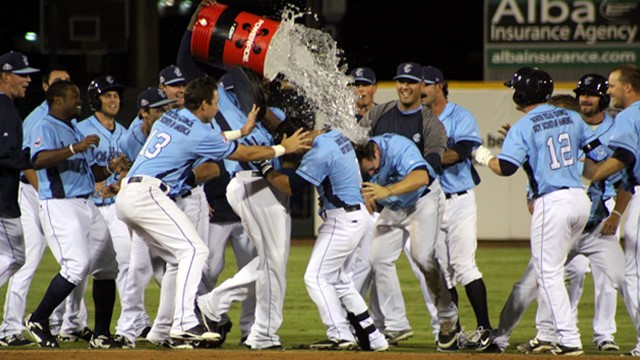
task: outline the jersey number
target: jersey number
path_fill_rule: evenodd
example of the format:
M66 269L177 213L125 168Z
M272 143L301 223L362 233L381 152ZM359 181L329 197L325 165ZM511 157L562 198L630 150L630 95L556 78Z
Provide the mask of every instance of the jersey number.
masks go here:
M549 137L546 143L549 151L551 162L550 166L552 170L555 170L564 167L570 166L574 164L574 160L571 151L571 143L570 138L568 133L561 133L557 139L557 145L559 145L560 155L558 158L556 151L556 144L553 137Z
M171 140L171 136L168 134L163 132L157 133L156 129L150 136L144 151L144 157L151 159L157 157L163 148L167 146ZM153 145L153 149L150 150L149 148L152 144L152 142L156 142Z

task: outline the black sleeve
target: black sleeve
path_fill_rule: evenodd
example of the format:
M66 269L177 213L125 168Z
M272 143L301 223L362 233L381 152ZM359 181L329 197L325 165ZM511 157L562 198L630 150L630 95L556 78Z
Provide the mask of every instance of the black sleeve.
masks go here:
M192 34L192 31L187 30L184 34L181 41L178 52L177 57L177 65L182 72L187 82L187 83L193 80L198 78L202 78L207 76L206 72L199 67L195 60L194 60L190 51L190 46Z
M298 193L302 191L305 187L310 184L303 178L296 174L295 169L291 168L283 168L277 171L289 177L289 182L292 193Z
M471 158L471 154L474 146L478 145L478 143L474 141L470 141L466 140L468 141L460 141L455 143L450 149L454 151L459 155L461 160L460 161Z
M506 160L500 159L499 160L499 164L502 175L506 176L510 176L513 175L518 169L520 167Z
M634 163L636 159L634 154L631 152L625 149L618 147L615 151L612 157L622 162L627 167Z
M439 154L435 153L430 153L425 156L425 160L429 163L437 174L442 174L441 157Z

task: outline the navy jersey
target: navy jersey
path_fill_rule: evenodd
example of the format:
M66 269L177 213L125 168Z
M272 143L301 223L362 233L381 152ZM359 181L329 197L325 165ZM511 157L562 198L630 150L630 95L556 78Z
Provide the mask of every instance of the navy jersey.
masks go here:
M377 173L373 175L370 181L384 186L398 182L405 178L411 171L422 168L428 171L430 178L434 172L430 165L425 161L420 152L413 142L403 136L394 134L387 134L373 137L369 140L376 143L380 151L380 166ZM377 200L378 203L393 210L403 209L414 205L427 189L426 184L415 191L400 195L393 195L383 199Z
M621 148L630 152L635 155L635 161L631 167L627 169L627 174L632 185L639 185L640 175L640 113L640 101L636 101L617 115L616 116L615 124L609 137L608 146L613 149Z
M551 105L544 104L536 107L529 112L520 120L514 124L508 133L498 158L523 167L529 178L529 184L534 197L565 188L582 188L579 169L579 150L597 138L596 134L584 122L578 113ZM606 158L606 154L602 146L598 146L587 155L598 162Z
M298 168L295 173L315 186L319 194L321 210L326 210L364 203L361 191L361 184L362 180L356 155L350 140L336 130L332 130L326 133L318 135L313 141L311 149L304 155Z
M81 197L90 196L94 191L95 181L90 167L95 164L94 157L88 155L89 150L71 156L55 166L50 168L37 170L39 200ZM84 137L77 129L77 124L75 120L68 123L48 115L39 121L39 126L33 129L31 136L31 155L33 163L40 152L60 149L81 141Z
M128 176L145 175L160 179L173 190L178 189L189 173L196 162L209 160L218 161L230 155L236 150L237 146L235 142L227 141L220 132L215 131L210 124L204 123L196 117L187 109L183 109L176 112L172 111L165 113L153 126L149 136L131 168Z
M78 123L77 128L83 137L94 134L100 136L100 141L98 146L92 146L87 152L88 155L93 157L97 165L106 167L111 160L122 154L119 143L128 130L115 121L115 126L113 131L109 130L101 124L99 120L94 115L90 117ZM94 192L90 199L98 206L112 204L115 202L115 197L110 197L103 200L100 193ZM119 174L112 174L105 181L105 185L109 185L115 183L119 180Z
M466 109L454 103L448 102L439 118L443 124L446 130L448 141L447 148L451 148L455 144L459 142L465 141L474 143L477 148L481 143L480 132L475 117ZM479 182L479 177L474 169L470 158L465 158L454 164L443 167L443 171L439 179L444 192L447 193L455 193L464 191L475 187Z
M388 133L399 134L411 140L416 145L421 153L424 149L423 128L422 106L415 110L403 112L396 106L381 116L375 127L371 129L371 135L374 136Z

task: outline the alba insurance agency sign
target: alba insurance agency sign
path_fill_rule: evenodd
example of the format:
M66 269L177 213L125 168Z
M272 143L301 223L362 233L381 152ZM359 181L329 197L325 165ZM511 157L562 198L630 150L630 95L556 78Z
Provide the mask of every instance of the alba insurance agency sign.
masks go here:
M606 74L616 65L626 63L638 63L640 59L640 0L485 0L485 80L505 80L520 66L536 66L548 71L556 80L575 81L586 72L598 72Z

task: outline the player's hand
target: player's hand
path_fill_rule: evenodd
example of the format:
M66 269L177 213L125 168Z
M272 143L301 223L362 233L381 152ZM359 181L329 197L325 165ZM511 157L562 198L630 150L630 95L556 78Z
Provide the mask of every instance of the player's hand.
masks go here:
M256 119L258 114L260 110L254 103L250 112L247 116L247 120L243 127L240 129L241 133L241 136L244 137L250 134L256 126Z
M299 150L306 150L310 149L311 145L311 139L308 137L309 133L308 131L303 131L303 128L299 128L296 132L289 137L284 133L283 138L280 144L286 149L285 153L287 154L295 152Z
M98 146L100 142L100 137L97 135L93 134L86 137L81 141L72 145L76 153L80 152L84 152L92 146Z
M109 162L108 166L111 171L115 173L118 173L129 170L131 166L131 163L127 156L123 154L122 154L117 157L113 159Z
M388 187L373 183L367 182L362 183L362 193L365 201L374 201L378 199L382 199L392 195L391 191Z
M603 235L614 235L616 232L618 228L620 220L620 218L617 214L613 213L611 213L609 217L603 221L600 233Z
M495 158L495 157L489 149L482 145L480 145L477 149L472 152L472 156L476 162L485 166L488 166L488 164L491 160Z
M497 132L505 137L506 137L509 130L510 130L511 126L510 124L504 124Z
M365 199L365 204L366 208L369 213L369 214L373 214L376 210L377 207L376 204L375 200L366 201Z
M186 29L192 31L199 17L198 15L202 9L203 8L212 5L216 3L216 1L210 0L202 0L198 5L198 6L194 12Z
M116 196L120 190L120 183L114 183L107 186L104 186L100 191L102 199L110 198Z

